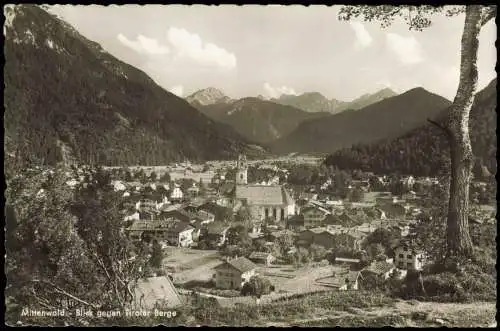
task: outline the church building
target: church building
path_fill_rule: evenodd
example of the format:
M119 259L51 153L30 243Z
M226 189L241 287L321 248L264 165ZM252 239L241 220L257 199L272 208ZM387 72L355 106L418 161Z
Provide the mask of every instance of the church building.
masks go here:
M248 184L248 165L245 155L240 155L237 162L237 168L235 182L235 187L231 194L234 205L248 206L252 215L257 220L262 221L266 219L271 219L277 222L283 222L289 217L295 214L295 202L285 188L280 185L270 185Z

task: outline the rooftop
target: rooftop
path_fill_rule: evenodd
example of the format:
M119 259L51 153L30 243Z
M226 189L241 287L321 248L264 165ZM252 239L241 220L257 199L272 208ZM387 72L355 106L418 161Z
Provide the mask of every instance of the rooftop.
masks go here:
M149 309L153 308L156 303L161 300L166 300L166 307L172 308L180 306L182 304L182 300L174 286L168 277L164 276L152 277L139 280L134 290L136 299L135 303L137 308L145 308Z
M318 205L307 205L301 209L301 213L304 213L311 210L318 210L326 214L330 214L330 211Z
M273 254L266 252L252 252L250 256L248 257L251 259L266 259Z
M240 186L236 186L235 195L236 199L246 200L248 204L252 205L259 205L286 206L294 203L286 189L284 187L277 185L266 186L258 185L244 185Z
M228 228L230 226L220 222L211 222L213 223L209 223L207 227L207 230L209 234L219 234L221 233Z
M251 270L258 268L257 267L253 262L244 257L240 257L227 261L226 263L230 265L242 273L244 273ZM216 267L216 269L221 267L221 266L225 264L225 263L222 264Z
M339 262L354 263L359 263L360 261L360 259L347 258L337 257L336 256L335 262Z
M167 230L175 232L181 232L185 230L194 227L187 223L177 220L170 218L163 218L165 219L145 220L138 220L133 223L127 230L132 231L158 230Z
M394 268L394 264L386 262L387 261L375 261L368 266L364 269L364 270L372 272L376 274L381 275L386 273L390 271Z

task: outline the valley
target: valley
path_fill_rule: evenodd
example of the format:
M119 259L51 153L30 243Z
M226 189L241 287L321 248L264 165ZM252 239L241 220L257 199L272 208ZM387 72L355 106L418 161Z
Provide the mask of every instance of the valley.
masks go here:
M161 5L93 6L13 4L4 6L4 89L5 263L5 321L10 326L134 326L373 327L496 327L494 302L497 298L497 230L496 131L497 83L493 57L484 55L484 45L496 37L496 6L377 6L355 5L315 6L180 6Z

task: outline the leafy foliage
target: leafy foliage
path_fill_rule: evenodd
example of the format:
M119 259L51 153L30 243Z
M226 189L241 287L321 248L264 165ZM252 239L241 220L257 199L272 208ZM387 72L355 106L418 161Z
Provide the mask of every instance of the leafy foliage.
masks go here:
M368 22L375 21L379 22L382 28L385 28L391 25L397 18L402 17L409 26L412 29L420 31L430 26L432 22L429 16L445 12L447 16L453 16L464 12L465 8L462 6L452 6L451 8L447 8L429 5L409 6L408 5L402 6L382 5L376 6L359 5L355 6L342 6L339 12L339 19L348 21L352 18L361 18Z
M7 307L6 320L14 324L19 319L21 307L29 307L33 309L61 309L75 304L92 309L103 309L122 308L133 299L131 291L137 279L143 277L141 270L145 270L146 262L139 248L134 248L121 230L122 216L116 194L110 184L109 176L100 170L73 173L63 169L23 169L9 181L6 193L8 209L7 217L6 268L7 281L6 296L11 304ZM66 183L75 178L81 179L73 189ZM65 322L80 324L83 322L76 317ZM54 325L63 321L59 319L46 321L50 325ZM129 254L136 249L136 259L132 260Z
M266 278L261 277L257 276L253 276L249 281L245 283L241 290L241 295L251 295L259 298L264 295L271 293L272 285L270 281Z
M162 248L160 244L156 241L154 241L153 244L151 256L150 261L151 266L155 268L159 268L162 266L162 262L164 257Z
M401 233L398 231L382 228L377 228L374 232L370 233L366 238L364 242L365 248L372 258L376 257L379 254L385 254L391 257L392 253L392 250L397 244L401 238ZM375 248L373 246L375 245L381 245L382 249L381 251L379 247ZM371 255L369 247L373 249L372 253Z

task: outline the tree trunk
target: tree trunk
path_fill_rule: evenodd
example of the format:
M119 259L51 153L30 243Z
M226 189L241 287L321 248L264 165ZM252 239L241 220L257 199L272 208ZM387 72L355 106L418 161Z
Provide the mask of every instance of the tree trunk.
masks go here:
M466 14L461 43L461 55L460 80L456 96L448 114L448 127L450 139L451 170L450 191L447 222L447 257L457 256L470 257L472 253L472 244L469 232L468 220L469 198L469 187L471 180L473 161L473 156L469 133L469 115L475 96L478 75L477 68L478 39L481 27L481 6L475 5L469 5L466 9Z

